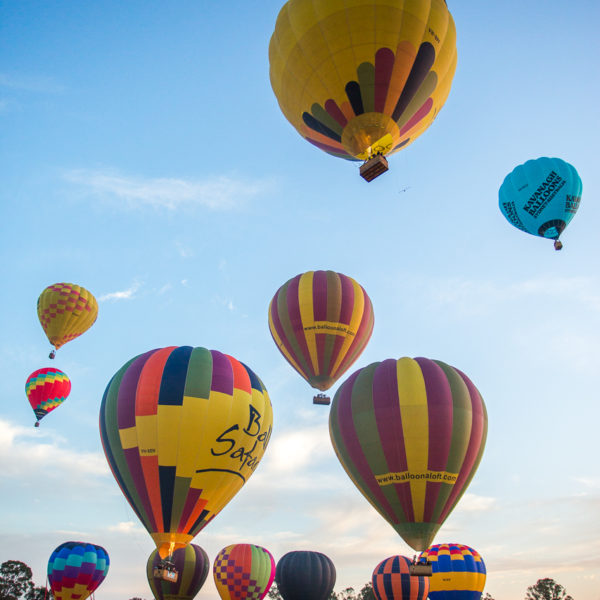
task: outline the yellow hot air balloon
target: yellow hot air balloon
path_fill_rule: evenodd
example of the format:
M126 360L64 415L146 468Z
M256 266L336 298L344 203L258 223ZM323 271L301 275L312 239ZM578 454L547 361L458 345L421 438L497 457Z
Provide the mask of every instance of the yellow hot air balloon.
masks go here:
M100 409L100 431L104 451L114 476L136 514L153 539L162 559L185 547L212 520L238 492L255 471L269 442L273 420L272 405L263 383L252 370L234 358L214 350L184 346L152 350L129 361L113 376L106 389Z
M48 339L55 349L50 354L50 358L54 358L56 350L65 344L86 332L95 323L98 313L98 305L96 299L91 292L80 286L69 283L57 283L47 287L38 298L37 309L39 319Z
M385 157L407 146L429 127L448 97L457 61L455 24L444 0L289 0L280 11L270 43L269 52L271 84L283 114L304 138L329 154L350 160L367 160L360 174L368 181L388 169Z

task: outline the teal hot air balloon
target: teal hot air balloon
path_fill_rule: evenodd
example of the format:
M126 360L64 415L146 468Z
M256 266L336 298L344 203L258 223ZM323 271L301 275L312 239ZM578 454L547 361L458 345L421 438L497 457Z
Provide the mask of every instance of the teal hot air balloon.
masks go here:
M499 190L499 204L501 212L512 225L530 234L555 240L554 246L557 251L563 247L559 237L576 213L580 203L582 190L582 182L575 168L567 162L558 158L541 157L535 160L530 160L516 167L505 179Z
M196 597L206 580L209 570L209 559L206 553L201 547L194 544L189 544L183 548L180 548L174 551L170 560L177 574L176 581L169 581L161 577L155 577L156 570L162 565L162 560L156 548L150 555L147 562L147 577L149 585L156 600L191 600Z

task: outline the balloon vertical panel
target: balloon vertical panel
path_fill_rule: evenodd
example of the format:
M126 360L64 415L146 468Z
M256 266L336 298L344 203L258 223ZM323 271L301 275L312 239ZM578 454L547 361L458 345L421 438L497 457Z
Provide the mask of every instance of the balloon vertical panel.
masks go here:
M372 364L352 374L339 388L334 398L330 414L330 434L335 451L343 467L362 494L412 548L422 550L428 547L442 524L467 488L481 460L487 433L487 415L483 399L466 375L444 363L423 358L401 358Z
M112 471L128 501L153 538L163 557L179 547L183 547L214 518L253 473L266 449L272 429L272 406L267 392L259 378L247 367L232 357L213 350L183 346L153 350L130 361L116 373L105 391L100 413L100 428L104 450Z

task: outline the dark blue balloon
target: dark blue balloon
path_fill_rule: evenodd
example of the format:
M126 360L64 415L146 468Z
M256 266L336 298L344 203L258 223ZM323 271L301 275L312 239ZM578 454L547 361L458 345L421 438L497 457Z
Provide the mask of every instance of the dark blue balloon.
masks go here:
M310 551L294 551L286 554L277 562L275 579L279 591L284 600L327 600L333 590L336 579L336 572L332 561L322 553Z

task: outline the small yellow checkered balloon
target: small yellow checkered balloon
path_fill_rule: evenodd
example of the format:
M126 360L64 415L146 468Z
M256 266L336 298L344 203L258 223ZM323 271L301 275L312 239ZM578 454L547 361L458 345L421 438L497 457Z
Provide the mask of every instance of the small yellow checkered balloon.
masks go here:
M37 309L39 320L51 344L57 349L70 341L86 332L95 322L98 314L98 305L96 299L89 291L82 287L71 283L57 283L47 287L38 298ZM54 358L55 351L51 351L50 358Z

